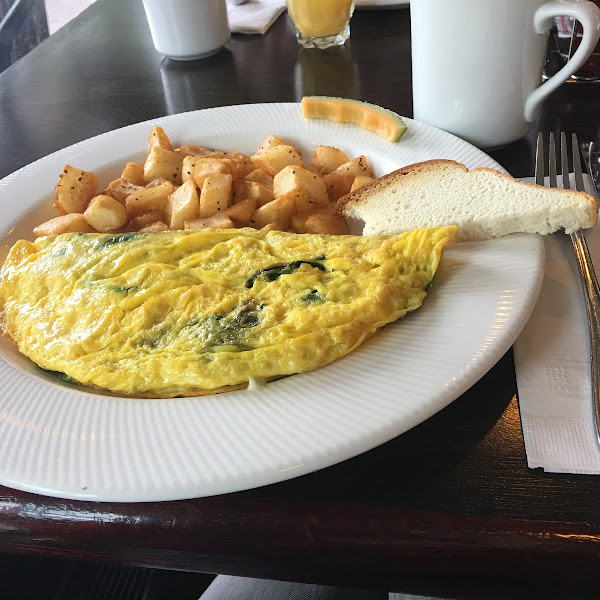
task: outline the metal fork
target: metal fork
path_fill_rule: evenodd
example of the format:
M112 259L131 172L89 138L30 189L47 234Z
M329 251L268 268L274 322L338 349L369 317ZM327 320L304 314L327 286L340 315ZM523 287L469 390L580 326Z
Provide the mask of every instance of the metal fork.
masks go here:
M591 377L596 437L600 445L600 310L600 291L588 247L582 230L578 230L571 234L571 239L576 256L586 305L590 340ZM575 190L584 191L584 187L577 136L572 133L572 152L573 168L575 176ZM570 189L568 161L568 149L566 133L560 132L560 142L561 172L563 176L563 188ZM549 187L557 188L557 171L556 148L554 134L550 132L549 145ZM537 140L535 181L539 185L545 185L544 174L544 160L543 134L539 133Z

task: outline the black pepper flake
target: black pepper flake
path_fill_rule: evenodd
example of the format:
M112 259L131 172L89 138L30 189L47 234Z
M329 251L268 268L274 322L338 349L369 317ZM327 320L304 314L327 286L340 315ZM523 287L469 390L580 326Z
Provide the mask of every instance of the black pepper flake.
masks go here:
M82 181L82 177L80 177L79 176L78 181Z
M63 173L67 174L67 170L65 170L67 169L63 170Z
M75 187L73 186L71 186L71 189L75 189Z

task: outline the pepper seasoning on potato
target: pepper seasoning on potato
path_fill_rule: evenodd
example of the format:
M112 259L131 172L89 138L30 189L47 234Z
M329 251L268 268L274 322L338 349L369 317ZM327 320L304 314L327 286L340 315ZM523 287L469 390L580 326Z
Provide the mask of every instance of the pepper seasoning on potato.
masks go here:
M226 152L199 145L174 146L163 129L156 125L149 133L145 163L128 162L124 165L121 176L108 184L99 193L97 177L94 173L66 165L56 186L57 198L54 204L59 216L34 228L34 235L56 235L69 232L100 232L105 233L135 231L147 232L188 229L252 227L256 229L292 231L298 233L349 234L350 230L344 218L336 214L337 200L342 196L372 181L374 175L364 155L353 158L333 146L323 145L315 148L310 162L305 162L301 152L291 144L274 135L269 135L251 156L236 152Z

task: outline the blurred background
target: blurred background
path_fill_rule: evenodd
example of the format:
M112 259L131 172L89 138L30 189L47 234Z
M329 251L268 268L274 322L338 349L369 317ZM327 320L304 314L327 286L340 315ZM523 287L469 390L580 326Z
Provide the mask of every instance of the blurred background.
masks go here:
M94 2L96 0L0 0L0 73L48 37Z

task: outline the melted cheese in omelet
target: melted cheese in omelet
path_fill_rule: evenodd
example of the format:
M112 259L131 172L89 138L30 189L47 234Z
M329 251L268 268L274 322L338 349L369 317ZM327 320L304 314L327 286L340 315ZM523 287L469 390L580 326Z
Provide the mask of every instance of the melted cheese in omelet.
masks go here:
M75 233L37 239L34 243L21 240L13 246L0 273L0 300L4 307L7 329L20 351L44 369L60 372L82 383L132 395L164 397L208 393L243 386L252 378L268 379L316 369L350 352L378 329L420 306L440 261L442 249L457 236L454 226L419 230L395 236L330 236L256 231L252 229L105 235Z

